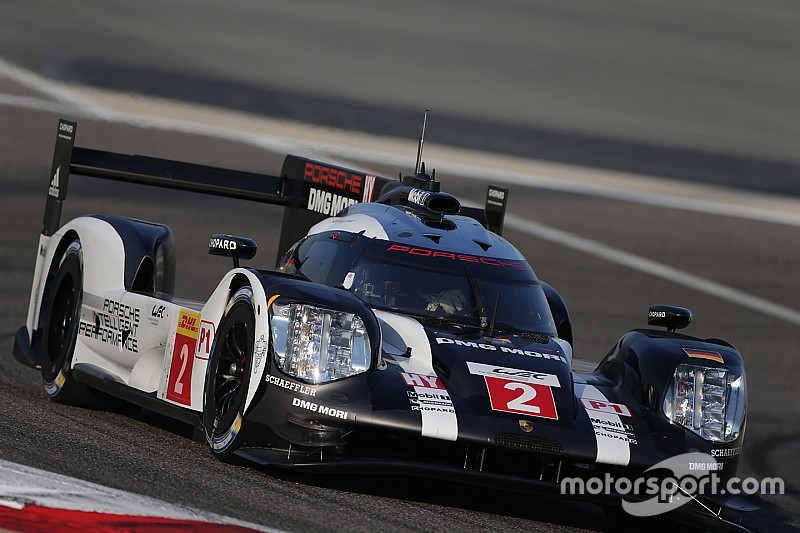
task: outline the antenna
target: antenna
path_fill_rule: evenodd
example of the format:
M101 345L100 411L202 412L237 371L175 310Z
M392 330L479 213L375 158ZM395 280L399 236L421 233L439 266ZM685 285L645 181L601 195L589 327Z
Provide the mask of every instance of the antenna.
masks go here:
M425 129L427 120L427 116L431 109L426 109L424 115L421 135L419 139L418 151L415 169L415 174L420 173L420 167L422 155L424 139Z

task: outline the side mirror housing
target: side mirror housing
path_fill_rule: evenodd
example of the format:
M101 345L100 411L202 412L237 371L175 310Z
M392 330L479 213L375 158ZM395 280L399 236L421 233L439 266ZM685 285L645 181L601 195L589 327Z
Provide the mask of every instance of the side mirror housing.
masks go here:
M229 257L233 257L234 268L239 268L239 259L249 260L256 256L257 248L257 244L255 240L249 238L236 236L225 234L214 234L210 237L208 252L211 255Z
M688 326L692 319L692 313L688 308L659 304L654 304L649 307L648 320L648 325L655 326L666 327L669 331L673 332L677 329L682 329Z

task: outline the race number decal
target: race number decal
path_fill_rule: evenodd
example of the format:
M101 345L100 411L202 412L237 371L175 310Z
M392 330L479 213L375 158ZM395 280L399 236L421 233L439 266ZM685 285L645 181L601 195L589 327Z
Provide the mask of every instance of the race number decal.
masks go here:
M470 374L484 377L490 399L491 408L496 411L527 415L556 420L558 419L552 388L561 388L560 382L557 375L528 370L517 369L467 361L467 366Z
M193 361L196 348L200 323L200 314L194 311L182 310L179 317L170 367L166 395L167 399L183 405L191 405L191 385Z
M551 387L547 385L534 383L513 381L496 377L484 376L486 382L492 410L558 420L554 398Z

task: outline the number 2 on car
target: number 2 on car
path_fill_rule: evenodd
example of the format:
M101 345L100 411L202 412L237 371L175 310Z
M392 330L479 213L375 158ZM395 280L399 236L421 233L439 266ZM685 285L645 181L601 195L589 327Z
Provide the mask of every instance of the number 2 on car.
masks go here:
M549 385L513 381L489 376L485 376L486 383L490 399L492 410L520 414L557 420L558 418L552 390Z
M183 405L191 405L191 385L193 361L197 343L200 321L200 314L194 311L182 310L179 317L170 366L166 395L167 399Z

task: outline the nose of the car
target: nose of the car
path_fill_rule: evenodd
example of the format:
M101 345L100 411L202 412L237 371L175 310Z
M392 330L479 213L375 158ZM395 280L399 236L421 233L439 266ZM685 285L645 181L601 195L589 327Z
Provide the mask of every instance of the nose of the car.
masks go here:
M463 345L454 338L452 343L444 342L436 345L433 351L434 368L442 370L444 385L453 398L458 410L478 416L491 416L499 419L527 417L540 423L551 425L568 424L572 422L574 411L574 398L571 374L567 358L557 353L554 347L539 351L518 347L510 343L501 347L491 343L462 341Z

